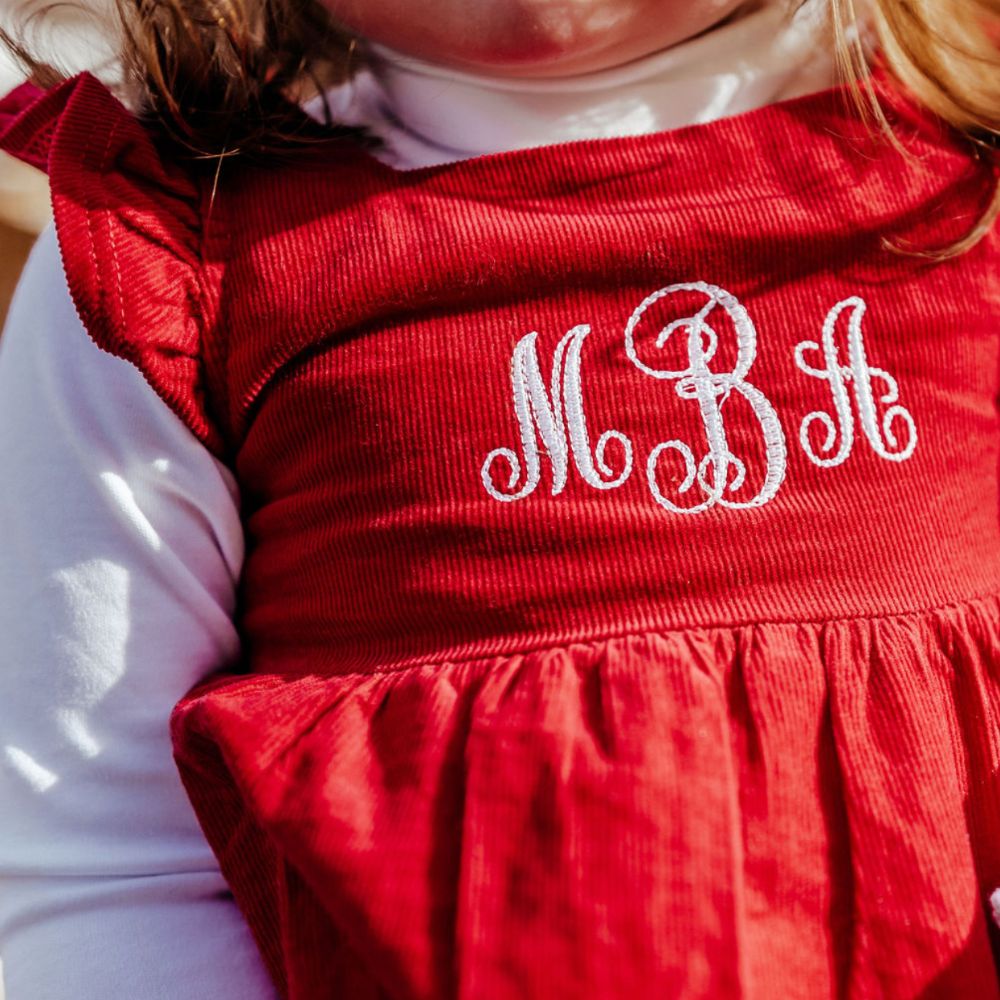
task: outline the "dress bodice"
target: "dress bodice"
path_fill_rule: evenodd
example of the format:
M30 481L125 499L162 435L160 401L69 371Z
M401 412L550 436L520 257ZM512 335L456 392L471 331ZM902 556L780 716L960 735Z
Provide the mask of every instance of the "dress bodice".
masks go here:
M997 483L997 239L991 236L967 256L938 264L893 253L884 244L945 245L983 205L993 177L983 164L902 102L891 106L921 165L867 139L833 90L702 126L628 139L573 143L398 173L359 153L346 159L343 184L306 164L290 188L311 193L274 212L282 196L269 174L231 193L249 236L232 241L218 308L228 339L207 368L226 402L249 531L246 623L261 670L335 671L473 656L646 630L867 617L928 609L996 592L1000 579Z

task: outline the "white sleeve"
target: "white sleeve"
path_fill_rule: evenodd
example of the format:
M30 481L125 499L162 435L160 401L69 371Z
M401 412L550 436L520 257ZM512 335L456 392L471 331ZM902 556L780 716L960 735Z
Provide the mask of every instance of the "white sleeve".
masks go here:
M0 959L7 1000L102 1000L116 996L156 1000L273 998L274 992L187 801L171 755L167 719L175 702L199 679L236 658L240 647L232 618L243 543L235 482L129 363L98 350L85 332L68 292L53 228L46 228L31 255L0 342Z

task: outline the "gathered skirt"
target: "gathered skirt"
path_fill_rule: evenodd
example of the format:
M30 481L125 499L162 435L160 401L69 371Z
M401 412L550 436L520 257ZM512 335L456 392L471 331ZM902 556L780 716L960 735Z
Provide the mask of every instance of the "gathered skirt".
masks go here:
M173 717L177 757L209 834L281 991L294 1000L450 998L784 998L997 997L996 936L988 899L1000 883L1000 597L986 597L925 612L886 617L632 634L484 659L340 676L254 676L217 679L188 697Z

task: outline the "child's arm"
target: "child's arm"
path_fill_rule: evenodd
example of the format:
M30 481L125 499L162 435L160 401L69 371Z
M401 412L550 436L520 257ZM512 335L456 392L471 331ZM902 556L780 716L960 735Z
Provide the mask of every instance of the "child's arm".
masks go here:
M238 655L238 639L231 618L243 550L234 483L222 467L128 363L101 351L90 341L71 303L52 227L44 232L29 261L0 344L0 839L0 953L7 1000L66 995L82 1000L121 996L158 1000L204 997L258 1000L274 993L190 809L172 761L167 721L172 705L193 683Z

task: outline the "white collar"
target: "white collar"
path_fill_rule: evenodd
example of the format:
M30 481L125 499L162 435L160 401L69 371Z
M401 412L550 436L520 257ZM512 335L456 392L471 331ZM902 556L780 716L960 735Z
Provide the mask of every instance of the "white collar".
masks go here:
M784 4L768 2L685 42L621 66L592 73L560 78L511 78L472 73L426 62L376 44L370 44L367 67L350 83L327 93L332 120L365 126L385 143L373 155L401 171L506 151L582 139L646 134L726 117L834 85L833 43L827 25L827 0L808 0L790 16ZM323 97L304 106L315 117L323 119Z

